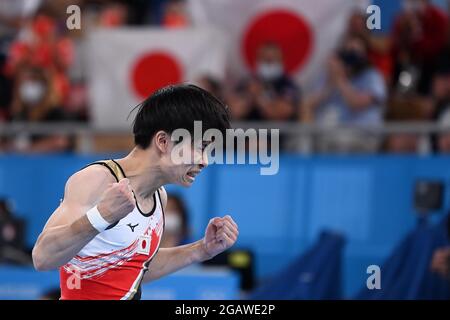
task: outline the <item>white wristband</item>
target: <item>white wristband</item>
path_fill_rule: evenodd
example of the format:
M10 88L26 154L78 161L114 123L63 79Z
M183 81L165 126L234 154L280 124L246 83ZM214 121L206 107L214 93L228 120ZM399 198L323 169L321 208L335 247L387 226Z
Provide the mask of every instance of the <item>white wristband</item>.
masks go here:
M97 208L97 206L94 207L87 211L86 215L88 219L91 224L97 231L102 232L107 228L109 227L110 223L109 223L104 219L100 213Z

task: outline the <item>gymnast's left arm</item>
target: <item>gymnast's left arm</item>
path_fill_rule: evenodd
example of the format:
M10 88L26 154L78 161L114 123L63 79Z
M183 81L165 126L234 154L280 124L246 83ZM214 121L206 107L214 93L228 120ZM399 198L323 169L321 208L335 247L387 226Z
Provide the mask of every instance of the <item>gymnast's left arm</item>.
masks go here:
M238 226L229 215L222 217L217 217L210 220L207 227L203 238L195 242L185 245L169 248L160 248L155 256L150 263L148 272L144 276L143 281L146 282L152 281L179 270L191 264L201 262L210 259L233 246L237 239L238 235ZM164 208L166 205L167 197L164 193L163 198Z

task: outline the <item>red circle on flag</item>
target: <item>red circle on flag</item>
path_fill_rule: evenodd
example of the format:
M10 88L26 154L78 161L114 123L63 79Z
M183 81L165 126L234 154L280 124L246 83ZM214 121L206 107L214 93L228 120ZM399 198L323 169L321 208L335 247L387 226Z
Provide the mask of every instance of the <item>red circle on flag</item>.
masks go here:
M136 94L141 98L145 98L157 90L167 85L178 83L182 80L182 69L176 58L166 52L157 52L153 51L153 52L142 55L137 60L132 69L131 76L132 86Z
M141 246L142 244L142 249L145 249L146 247L146 240L143 240Z
M252 71L254 70L256 62L258 48L264 43L271 42L278 44L282 50L284 62L285 70L289 73L295 72L303 66L310 54L314 41L313 33L307 22L299 15L287 10L279 9L263 13L257 16L250 22L243 35L241 49L245 61Z

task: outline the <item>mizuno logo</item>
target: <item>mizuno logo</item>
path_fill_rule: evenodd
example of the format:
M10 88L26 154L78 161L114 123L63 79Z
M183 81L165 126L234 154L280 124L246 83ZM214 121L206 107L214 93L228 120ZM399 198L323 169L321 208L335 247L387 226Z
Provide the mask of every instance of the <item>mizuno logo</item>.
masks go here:
M138 223L135 225L134 226L130 223L126 225L129 226L132 232L134 232L135 227L136 227L140 224Z

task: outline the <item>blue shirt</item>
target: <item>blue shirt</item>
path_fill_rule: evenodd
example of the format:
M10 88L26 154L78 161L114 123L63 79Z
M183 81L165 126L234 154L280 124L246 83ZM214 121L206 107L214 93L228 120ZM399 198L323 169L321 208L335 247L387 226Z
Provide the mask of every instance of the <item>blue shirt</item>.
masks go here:
M372 104L361 110L355 110L348 106L343 97L336 88L330 95L316 110L316 122L325 124L364 125L379 125L383 123L383 108L387 93L385 82L381 74L373 68L369 68L361 73L349 79L351 85L359 91L370 94L374 99Z

